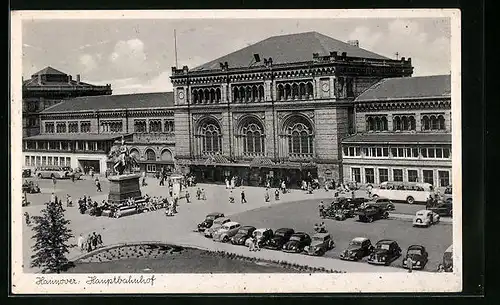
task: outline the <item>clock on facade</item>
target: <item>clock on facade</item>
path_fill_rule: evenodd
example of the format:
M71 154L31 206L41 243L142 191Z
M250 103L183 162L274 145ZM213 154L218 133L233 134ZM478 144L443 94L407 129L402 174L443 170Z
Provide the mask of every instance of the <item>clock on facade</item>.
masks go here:
M328 92L329 90L329 84L327 83L323 83L322 85L322 89L324 92Z
M179 91L178 95L179 99L183 99L184 97L184 92L183 91Z

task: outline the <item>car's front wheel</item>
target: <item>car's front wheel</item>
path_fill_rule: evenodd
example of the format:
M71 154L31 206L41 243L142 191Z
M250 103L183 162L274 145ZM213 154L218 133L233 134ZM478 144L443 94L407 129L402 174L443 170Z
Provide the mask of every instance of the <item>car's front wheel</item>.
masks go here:
M229 241L229 237L228 236L224 236L222 239L222 242L228 242Z
M368 223L372 223L374 219L373 220L373 216L372 218L371 216L367 218Z
M413 204L415 201L413 197L412 196L408 196L406 200L408 204Z

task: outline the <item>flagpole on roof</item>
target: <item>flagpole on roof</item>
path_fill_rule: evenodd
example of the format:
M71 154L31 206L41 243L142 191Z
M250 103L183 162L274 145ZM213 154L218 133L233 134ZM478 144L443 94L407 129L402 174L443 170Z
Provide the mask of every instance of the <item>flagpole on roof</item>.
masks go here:
M175 60L175 67L178 68L177 52L176 34L176 29L174 29L174 44Z

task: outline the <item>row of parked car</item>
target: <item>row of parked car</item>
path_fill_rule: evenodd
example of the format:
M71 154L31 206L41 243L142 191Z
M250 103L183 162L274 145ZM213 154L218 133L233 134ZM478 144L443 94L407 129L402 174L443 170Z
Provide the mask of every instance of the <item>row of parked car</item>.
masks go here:
M335 244L330 234L326 232L316 233L311 237L308 233L302 232L295 232L295 230L290 228L281 228L274 231L269 228L256 228L252 226L244 226L225 217L223 213L215 212L207 215L204 221L197 226L197 231L203 233L205 237L211 238L215 241L222 242L230 242L235 245L241 245L250 246L251 238L255 239L260 247L273 250L281 250L285 252L296 253L303 253L316 256L322 256L328 251L334 248ZM388 239L383 239L373 245L369 239L364 237L356 237L351 241L346 249L340 253L340 260L359 261L368 256L368 263L380 265L389 265L402 255L402 250L396 241ZM412 269L423 269L428 261L428 253L423 245L412 245L407 248L406 254L403 260L402 268L409 268L410 260ZM452 263L447 265L448 270L452 267Z

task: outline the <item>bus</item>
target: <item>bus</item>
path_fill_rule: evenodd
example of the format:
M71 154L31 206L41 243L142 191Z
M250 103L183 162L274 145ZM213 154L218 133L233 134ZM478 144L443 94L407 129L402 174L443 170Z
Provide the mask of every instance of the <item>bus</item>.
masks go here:
M405 201L410 204L412 204L416 202L425 203L429 197L429 196L434 194L434 189L432 185L428 183L408 182L382 182L378 188L372 188L372 197L383 197L393 201Z
M74 173L72 169L70 167L60 166L41 166L36 169L36 176L39 178L50 178L63 179L67 179L71 178L71 175L75 175L75 179L79 179L81 175L80 173Z

